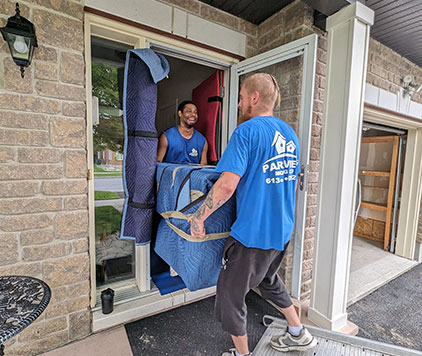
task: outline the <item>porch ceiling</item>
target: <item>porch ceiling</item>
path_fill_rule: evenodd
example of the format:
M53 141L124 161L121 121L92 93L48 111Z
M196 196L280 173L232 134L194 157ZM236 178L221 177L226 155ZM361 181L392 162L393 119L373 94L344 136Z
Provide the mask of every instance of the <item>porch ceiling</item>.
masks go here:
M358 0L375 11L375 22L371 29L371 37L372 37L418 65L422 67L422 20L422 0ZM292 2L294 0L266 0L265 2L258 0L199 0L226 12L258 25L277 12ZM326 16L331 15L350 3L357 1L355 0L302 0Z

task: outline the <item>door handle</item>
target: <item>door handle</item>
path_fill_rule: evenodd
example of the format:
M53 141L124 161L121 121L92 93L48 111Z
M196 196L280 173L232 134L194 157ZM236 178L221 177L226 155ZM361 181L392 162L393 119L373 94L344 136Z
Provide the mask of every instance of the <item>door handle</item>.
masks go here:
M302 191L304 191L306 186L306 182L307 172L308 167L302 164L300 173L298 175L299 189Z

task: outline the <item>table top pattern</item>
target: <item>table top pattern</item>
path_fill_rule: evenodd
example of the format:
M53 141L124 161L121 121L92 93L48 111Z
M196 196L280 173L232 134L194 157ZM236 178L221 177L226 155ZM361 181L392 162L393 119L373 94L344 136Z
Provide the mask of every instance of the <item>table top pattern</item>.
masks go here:
M51 291L46 283L36 278L23 276L0 276L0 345L17 334L40 316L47 306L51 297Z

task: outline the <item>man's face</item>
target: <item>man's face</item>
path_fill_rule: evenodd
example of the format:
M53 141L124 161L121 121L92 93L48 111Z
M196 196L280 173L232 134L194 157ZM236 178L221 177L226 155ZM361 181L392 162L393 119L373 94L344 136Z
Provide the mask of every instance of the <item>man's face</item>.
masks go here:
M198 119L197 108L194 104L188 104L184 106L183 112L178 110L178 115L180 119L181 124L182 124L187 127L190 128L194 127Z
M240 123L241 123L248 120L252 118L252 95L249 94L243 85L239 93L239 101L238 105L239 113L239 119Z

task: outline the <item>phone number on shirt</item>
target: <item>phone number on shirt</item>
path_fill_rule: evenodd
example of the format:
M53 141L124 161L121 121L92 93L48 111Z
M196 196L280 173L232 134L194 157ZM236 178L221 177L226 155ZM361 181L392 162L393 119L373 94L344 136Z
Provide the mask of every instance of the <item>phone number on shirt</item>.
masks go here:
M282 178L278 177L272 178L266 178L265 182L267 183L265 184L276 184L281 183L287 181L291 181L296 180L296 175L290 175L290 176Z

